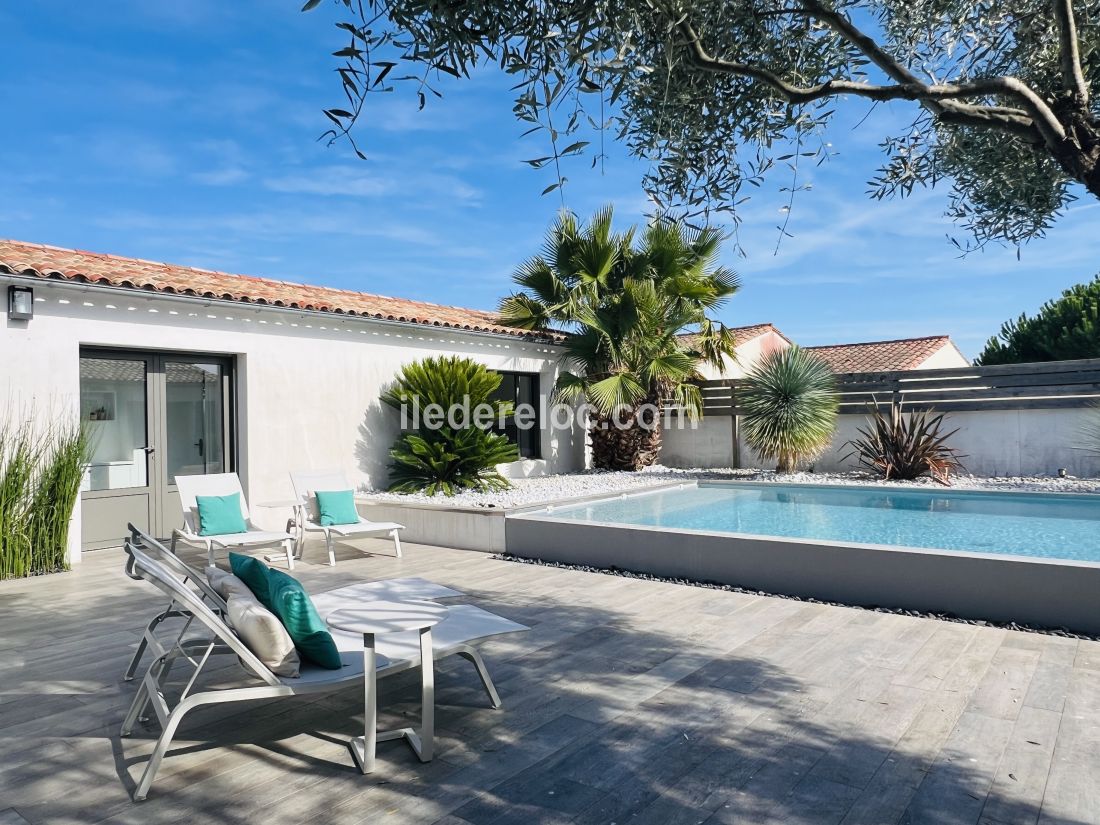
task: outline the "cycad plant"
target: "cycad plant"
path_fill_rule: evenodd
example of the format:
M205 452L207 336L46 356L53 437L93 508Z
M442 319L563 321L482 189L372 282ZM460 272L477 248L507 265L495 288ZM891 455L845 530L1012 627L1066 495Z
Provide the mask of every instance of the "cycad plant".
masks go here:
M966 457L946 443L959 430L943 431L944 415L927 410L905 413L903 400L893 399L885 416L874 400L869 412L869 426L858 429L859 437L848 442L853 451L843 458L855 456L860 465L880 474L886 479L912 480L926 475L943 484L948 484L951 474L962 469L961 458Z
M463 490L489 491L507 489L511 485L496 469L497 464L518 460L518 447L505 437L492 431L492 425L513 413L512 403L493 399L502 379L501 375L468 358L454 356L428 357L404 367L393 385L380 397L384 403L403 412L407 427L390 450L390 490L396 492L453 495ZM433 404L445 414L457 407L465 410L461 419L452 415L453 426L445 421L433 427ZM493 411L492 421L480 420L473 413L486 404Z
M566 331L562 360L565 368L555 386L555 399L569 403L585 400L591 407L588 425L594 465L599 469L637 470L654 463L660 453L662 408L669 398L693 417L701 412L701 397L695 381L701 361L722 368L725 356L734 356L733 334L710 316L740 288L736 274L718 264L722 235L714 229L697 230L671 220L656 220L640 231L613 232L611 207L605 207L583 226L571 214L563 213L547 235L543 253L524 264L513 278L522 289L503 300L499 312L502 322L525 329Z
M776 472L792 472L800 462L817 457L829 444L835 430L839 401L834 375L826 363L812 354L795 346L767 354L741 382L736 393L746 442L762 457L777 461Z
M0 427L0 579L53 572L65 569L70 522L84 473L91 456L91 445L87 431L78 423L59 423L43 428L35 424L49 416L28 414L19 421L10 415Z

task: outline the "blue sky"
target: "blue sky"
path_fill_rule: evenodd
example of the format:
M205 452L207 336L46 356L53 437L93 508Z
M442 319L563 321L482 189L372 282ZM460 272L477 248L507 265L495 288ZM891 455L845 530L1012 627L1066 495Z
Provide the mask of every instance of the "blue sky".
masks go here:
M330 52L343 45L332 7L301 15L299 2L192 0L182 3L106 0L87 4L5 4L0 10L0 30L5 31L5 80L0 89L6 128L0 131L0 236L480 308L494 308L517 264L535 252L561 201L539 193L551 180L549 171L532 171L520 161L546 153L540 135L521 140L505 79L492 72L443 85L445 96L419 113L411 91L377 97L357 135L370 159L360 162L346 146L327 147L315 139L327 126L320 109L341 103ZM741 241L747 256L727 255L745 286L721 315L731 325L771 321L804 345L950 333L969 357L1007 320L1100 270L1099 204L1082 199L1045 239L1026 246L1018 262L1015 249L991 249L961 259L946 239L945 189L883 204L865 198L884 130L910 116L908 104L876 110L859 131L852 128L867 110L845 104L829 137L838 156L808 174L814 190L798 196L788 229L793 234L775 250L785 174L742 207ZM613 148L602 175L582 159L567 169L566 205L583 216L611 201L622 224L641 220L646 207L639 164Z

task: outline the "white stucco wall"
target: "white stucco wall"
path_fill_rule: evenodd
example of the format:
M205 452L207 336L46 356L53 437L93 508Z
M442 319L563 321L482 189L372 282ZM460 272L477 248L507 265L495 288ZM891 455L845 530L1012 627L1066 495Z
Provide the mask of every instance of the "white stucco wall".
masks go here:
M970 366L970 362L958 349L953 343L947 342L938 350L918 365L915 369L931 369L965 367Z
M176 299L113 289L36 281L36 316L31 322L0 322L0 410L45 401L79 414L79 352L81 345L237 355L238 467L249 501L284 498L290 494L288 472L298 468L342 468L354 482L372 489L386 486L387 453L397 433L397 413L381 406L378 396L402 365L432 354L466 354L494 369L539 373L542 392L547 393L557 378L556 348L502 336L476 335L438 328L388 324L347 317L290 312L244 305ZM505 468L508 473L523 476L571 470L584 465L583 433L543 429L542 460L518 462ZM79 549L79 516L72 537ZM267 516L273 527L285 514ZM0 289L12 281L0 276ZM263 522L264 510L254 513Z
M683 428L676 426L677 422L663 430L660 463L666 466L692 468L698 467L711 468L723 468L735 466L732 432L732 418L728 416L713 416L703 418L693 423L685 422Z
M1064 409L993 410L948 413L944 421L948 430L959 428L949 443L963 453L962 463L969 473L986 476L1013 476L1056 475L1060 468L1066 469L1068 474L1080 477L1100 476L1100 460L1081 449L1081 429L1094 412L1085 407ZM832 446L816 463L817 470L828 471L854 466L854 460L839 460L851 450L843 444L857 436L857 428L865 425L865 416L840 416Z
M790 346L790 342L774 331L769 330L741 344L736 347L736 360L726 357L723 369L719 370L709 365L701 365L700 372L705 380L715 380L723 378L732 379L741 378L754 368L763 356L774 351L785 349Z

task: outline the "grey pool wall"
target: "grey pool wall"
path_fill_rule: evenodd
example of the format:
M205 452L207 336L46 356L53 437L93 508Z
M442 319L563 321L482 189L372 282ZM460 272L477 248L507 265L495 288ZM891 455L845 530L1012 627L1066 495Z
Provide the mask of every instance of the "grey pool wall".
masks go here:
M519 557L648 573L662 576L728 584L775 593L858 605L948 613L965 618L1065 629L1100 636L1100 564L875 545L854 545L820 541L555 519L545 510L510 516L505 520L507 553Z

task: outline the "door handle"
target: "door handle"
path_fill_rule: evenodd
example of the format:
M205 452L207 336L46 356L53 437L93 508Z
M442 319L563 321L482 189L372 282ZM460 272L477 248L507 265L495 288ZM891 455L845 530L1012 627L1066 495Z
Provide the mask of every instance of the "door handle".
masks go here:
M152 455L155 451L155 447L151 446L146 446L142 448L146 455Z

